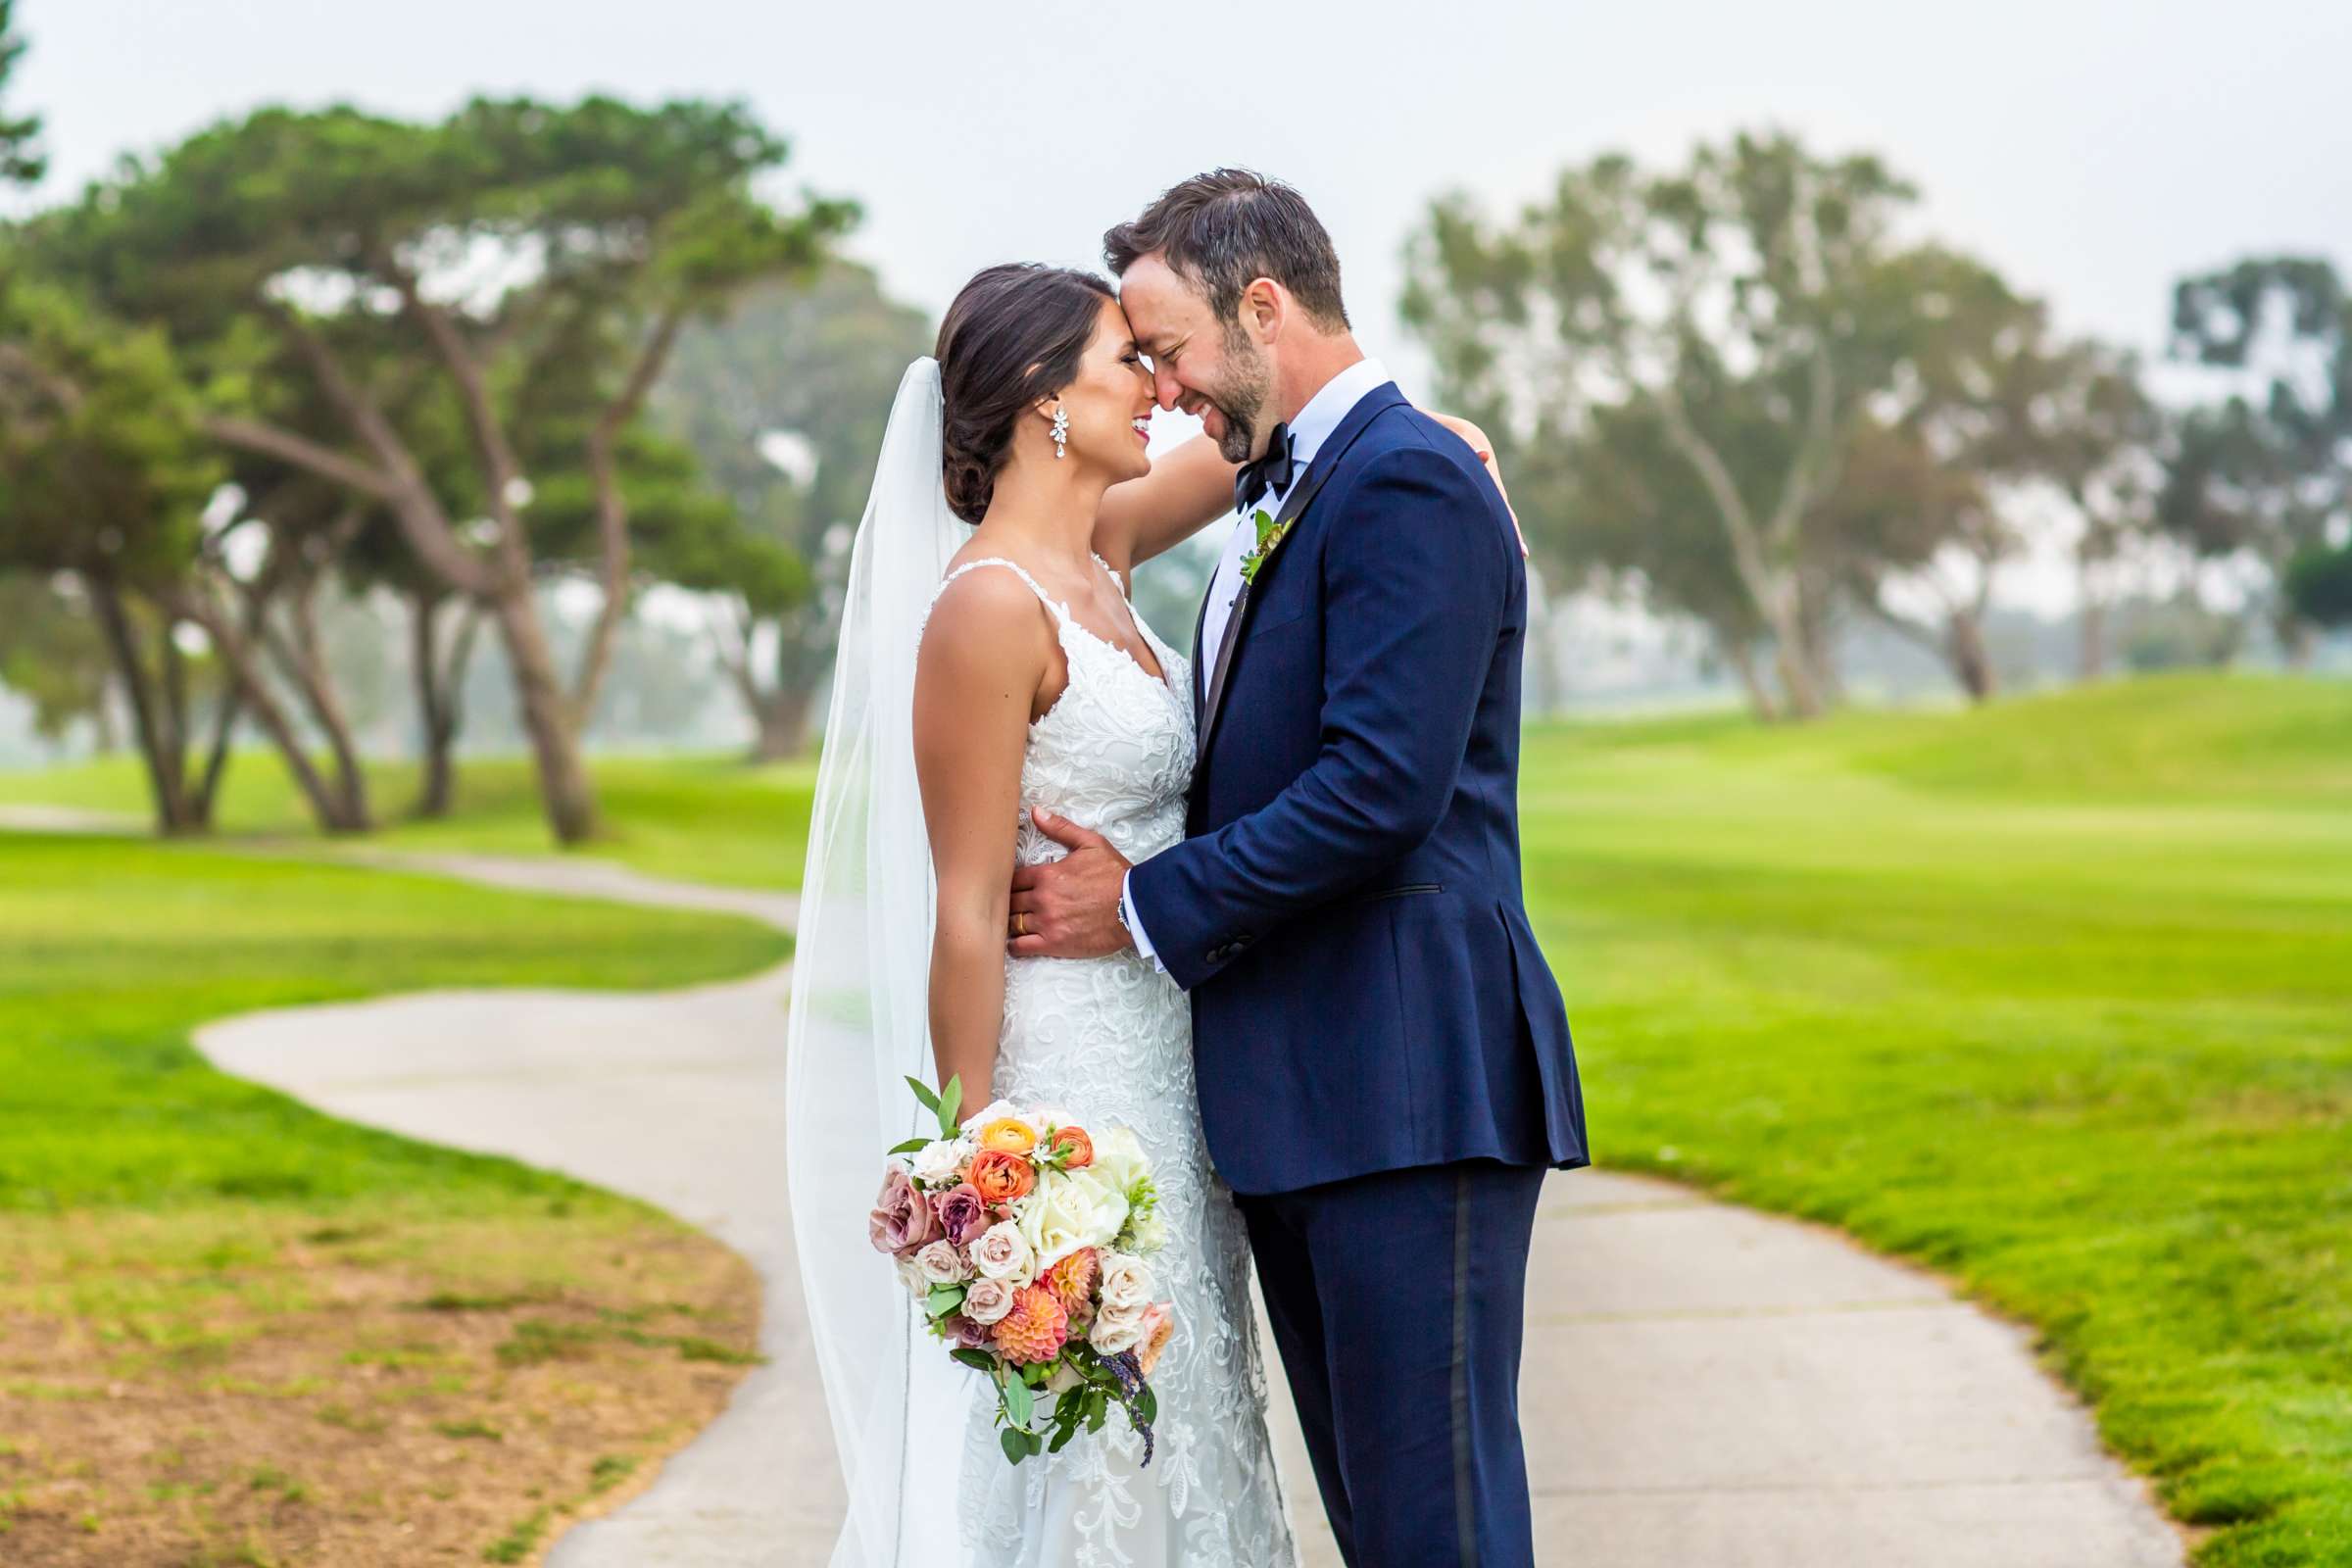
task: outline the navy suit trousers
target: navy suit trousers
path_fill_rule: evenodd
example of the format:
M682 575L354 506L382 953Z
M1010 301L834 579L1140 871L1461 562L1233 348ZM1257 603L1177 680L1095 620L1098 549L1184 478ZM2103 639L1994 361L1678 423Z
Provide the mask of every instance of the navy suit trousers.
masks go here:
M1517 1405L1527 1262L1544 1168L1479 1160L1395 1170L1284 1194L1241 1197L1260 1282L1329 1518L1348 1568L1533 1568L1532 1523Z

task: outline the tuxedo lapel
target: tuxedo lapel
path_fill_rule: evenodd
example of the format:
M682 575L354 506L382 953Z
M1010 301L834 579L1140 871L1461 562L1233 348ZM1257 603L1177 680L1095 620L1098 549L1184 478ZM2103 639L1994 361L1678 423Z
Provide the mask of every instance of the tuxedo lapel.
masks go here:
M1203 646L1208 609L1216 591L1216 572L1212 569L1208 585L1204 592L1197 617L1191 666L1195 714L1204 711L1207 676L1212 653Z
M1275 547L1260 562L1253 581L1245 581L1219 648L1209 679L1200 728L1200 750L1205 752L1222 709L1230 673L1256 599L1286 552L1282 547L1288 540L1278 537ZM1277 530L1302 516L1332 470L1328 465L1311 467L1292 488L1275 518Z
M1260 563L1253 581L1246 581L1215 655L1201 704L1195 779L1196 787L1205 773L1205 760L1224 708L1224 700L1256 599L1264 584L1290 551L1286 535ZM1405 400L1391 382L1363 396L1339 425L1287 495L1275 518L1277 526L1298 523L1353 443L1379 413ZM1208 663L1205 649L1195 661L1196 674Z

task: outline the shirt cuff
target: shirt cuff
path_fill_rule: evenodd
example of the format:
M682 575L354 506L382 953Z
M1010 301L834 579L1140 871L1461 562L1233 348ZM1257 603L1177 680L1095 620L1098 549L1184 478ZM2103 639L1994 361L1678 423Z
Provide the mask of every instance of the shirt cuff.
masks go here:
M1165 973L1165 966L1161 963L1133 905L1131 894L1132 868L1123 879L1119 905L1119 914L1140 955L1156 972Z

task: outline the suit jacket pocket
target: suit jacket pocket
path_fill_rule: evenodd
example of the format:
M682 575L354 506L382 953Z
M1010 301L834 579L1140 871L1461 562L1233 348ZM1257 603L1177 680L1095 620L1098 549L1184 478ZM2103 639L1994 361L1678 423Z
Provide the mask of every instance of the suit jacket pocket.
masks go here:
M1286 596L1281 602L1251 609L1248 631L1254 636L1290 626L1302 619L1313 607L1312 602L1302 597Z
M1366 904L1395 899L1433 895L1444 891L1443 884L1434 882L1421 882L1391 886L1365 891L1348 902L1358 904Z

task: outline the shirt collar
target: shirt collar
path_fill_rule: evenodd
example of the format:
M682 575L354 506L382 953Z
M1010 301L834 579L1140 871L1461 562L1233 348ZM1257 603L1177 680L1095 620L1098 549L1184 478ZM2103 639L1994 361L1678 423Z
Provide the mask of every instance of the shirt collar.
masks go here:
M1302 470L1360 399L1392 379L1379 360L1367 357L1345 368L1326 382L1289 423L1297 471Z

